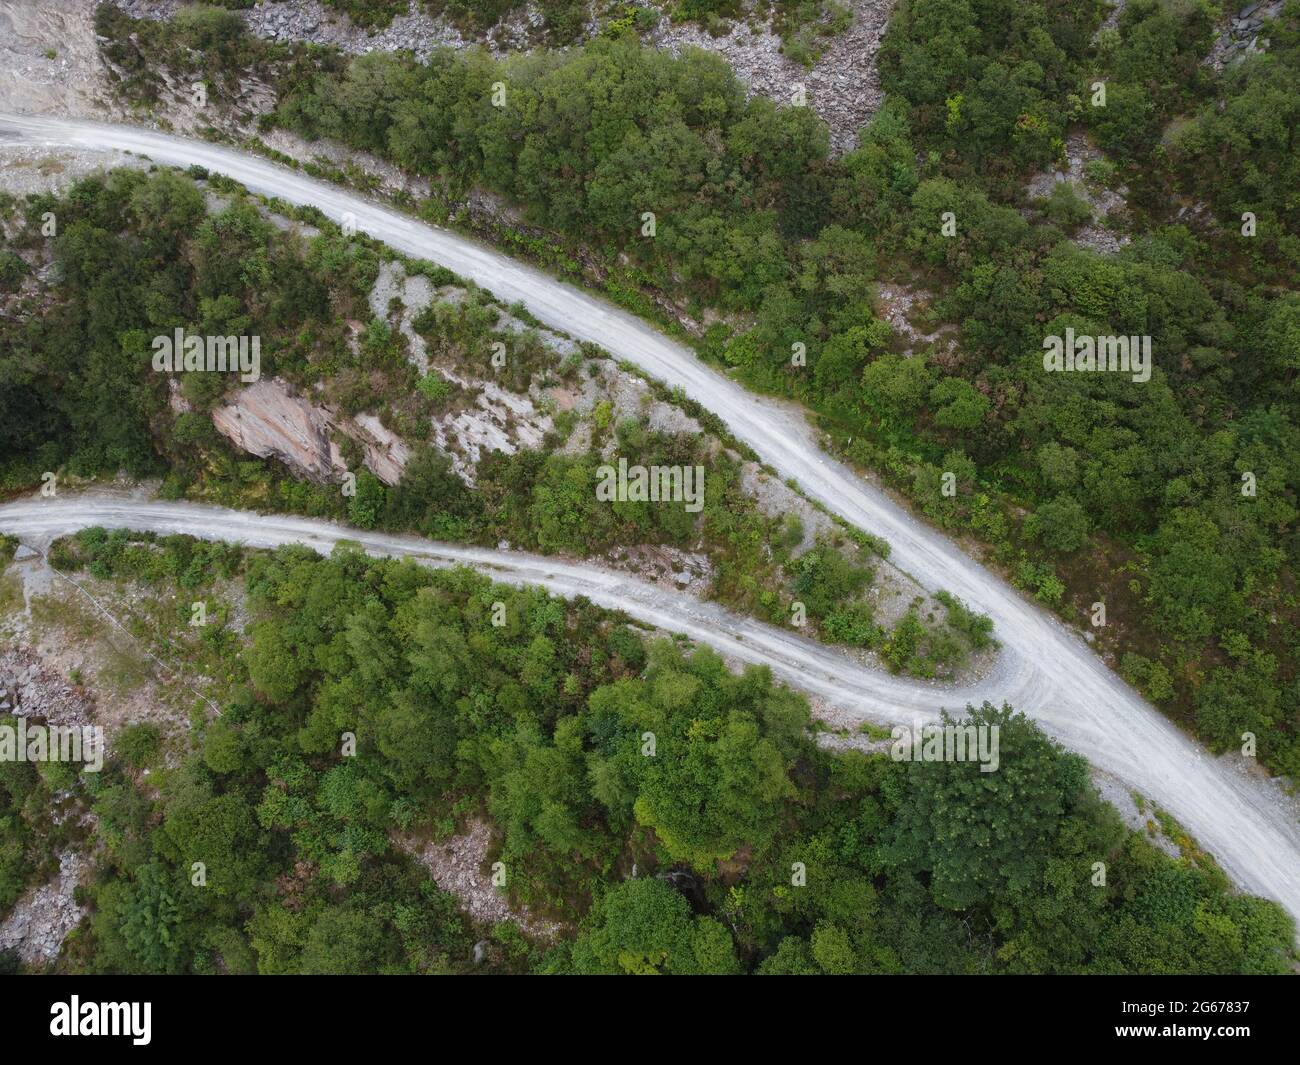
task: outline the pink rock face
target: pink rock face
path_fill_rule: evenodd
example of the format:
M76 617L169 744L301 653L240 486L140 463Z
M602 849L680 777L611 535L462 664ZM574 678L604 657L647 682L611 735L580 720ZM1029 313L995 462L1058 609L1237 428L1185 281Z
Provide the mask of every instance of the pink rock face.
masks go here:
M314 482L323 483L334 479L333 475L347 470L341 455L329 435L330 422L326 414L304 399L291 395L286 385L277 379L258 381L235 393L234 402L213 411L214 426L238 447L259 457L275 457Z
M364 463L381 481L390 486L397 484L410 457L410 448L400 437L383 426L378 417L370 414L359 414L354 421L341 423L341 428L363 445L365 455Z
M300 475L318 483L334 482L348 469L339 448L331 438L331 429L357 440L364 449L364 465L388 486L397 484L411 453L403 439L385 428L377 417L363 413L354 421L292 394L288 385L279 379L260 380L234 393L233 402L212 411L214 427L241 449L259 457L275 457Z

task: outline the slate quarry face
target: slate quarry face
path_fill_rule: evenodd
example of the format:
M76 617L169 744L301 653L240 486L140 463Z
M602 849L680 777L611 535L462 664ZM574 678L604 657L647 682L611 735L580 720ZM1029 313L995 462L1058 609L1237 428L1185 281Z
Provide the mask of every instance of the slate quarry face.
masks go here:
M336 431L354 439L363 447L365 466L387 485L396 485L410 456L410 448L375 417L362 414L353 420L294 394L286 383L275 378L256 382L232 394L230 402L213 410L213 425L237 447L261 458L273 457L306 478L320 484L336 482L349 469L332 434Z

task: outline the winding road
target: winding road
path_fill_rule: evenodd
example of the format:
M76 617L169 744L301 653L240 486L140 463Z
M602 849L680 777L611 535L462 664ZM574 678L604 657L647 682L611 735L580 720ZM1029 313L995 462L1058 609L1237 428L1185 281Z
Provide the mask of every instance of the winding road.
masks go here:
M1300 922L1300 823L1279 789L1228 760L1213 758L1114 675L1083 640L819 447L815 431L799 408L753 394L700 362L691 351L627 312L471 239L437 228L259 157L198 141L131 127L73 120L0 114L0 148L5 142L139 153L165 164L202 166L240 182L252 191L315 207L337 222L345 221L401 252L441 264L507 302L520 301L542 323L596 343L710 409L766 463L843 519L890 542L893 561L931 591L946 589L992 617L1003 649L994 672L970 691L946 690L865 670L806 640L741 619L704 604L592 567L521 555L435 545L415 539L379 537L296 518L260 516L174 504L93 502L35 501L0 506L0 528L25 535L93 524L126 526L242 540L257 547L292 541L328 545L334 538L356 539L375 552L409 554L445 564L464 562L568 595L580 594L670 630L681 631L744 661L766 662L777 675L806 690L881 720L904 720L974 700L1007 701L1036 718L1050 735L1157 802L1177 818L1241 887L1279 902Z
M190 536L260 548L302 543L326 555L340 541L353 541L373 556L413 559L436 567L466 565L502 583L539 586L563 598L585 597L599 606L621 611L651 626L685 635L743 663L769 666L780 679L799 689L883 723L909 724L936 719L943 706L958 712L968 703L1011 700L1002 694L1015 677L999 678L996 671L978 684L962 688L934 686L861 666L842 652L792 632L767 625L681 591L664 588L621 571L523 552L496 550L436 542L421 537L372 533L328 521L285 515L267 515L193 503L136 500L101 492L0 503L0 531L16 536L30 546L43 548L55 539L94 526Z

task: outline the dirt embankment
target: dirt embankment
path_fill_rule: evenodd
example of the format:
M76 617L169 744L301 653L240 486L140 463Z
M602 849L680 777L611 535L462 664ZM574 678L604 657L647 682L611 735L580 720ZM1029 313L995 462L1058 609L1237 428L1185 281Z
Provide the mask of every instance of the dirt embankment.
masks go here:
M97 0L0 0L0 110L28 113L93 116L111 111L105 90L105 72L92 22Z

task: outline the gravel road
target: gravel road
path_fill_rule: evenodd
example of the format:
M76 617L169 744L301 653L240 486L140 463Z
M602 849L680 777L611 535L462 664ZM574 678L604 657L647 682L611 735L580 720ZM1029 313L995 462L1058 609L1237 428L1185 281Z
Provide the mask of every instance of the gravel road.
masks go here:
M1113 674L1079 637L847 468L822 452L801 410L754 394L700 363L691 351L625 311L473 240L436 228L258 157L200 142L125 126L0 113L0 141L127 150L176 166L200 165L227 175L255 191L317 208L337 222L350 215L356 227L400 251L439 263L510 302L519 300L543 323L599 344L695 399L718 416L767 463L844 519L891 542L891 559L930 591L946 589L992 617L1004 648L995 672L979 686L994 701L1006 700L1038 719L1048 733L1167 808L1241 887L1278 901L1300 918L1300 827L1293 808L1275 786L1205 752ZM865 672L802 641L756 628L742 640L749 655L762 654L782 677L802 662L839 678L799 684L830 698L839 683L860 687L858 710L892 720L904 712L963 702L968 695ZM597 580L603 604L616 606L719 647L710 607L674 605L653 618L632 609L629 577L535 559L548 581ZM284 535L320 535L320 526L277 517ZM125 525L143 520L144 505L121 517ZM402 549L436 550L414 541L391 541ZM231 520L250 523L249 543L259 518L236 514ZM777 669L778 650L797 659ZM10 523L20 512L6 506L3 520ZM520 556L489 553L494 562ZM103 523L102 516L82 515L88 521ZM210 534L195 527L176 531Z

